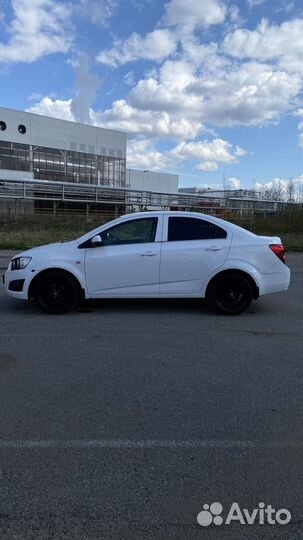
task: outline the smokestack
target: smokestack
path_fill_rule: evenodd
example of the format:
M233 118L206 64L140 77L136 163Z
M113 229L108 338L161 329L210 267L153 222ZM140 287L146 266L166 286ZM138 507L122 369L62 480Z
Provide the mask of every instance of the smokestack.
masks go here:
M75 120L84 123L90 123L90 108L93 104L96 98L97 91L101 83L101 81L98 76L90 72L91 64L91 60L87 54L82 54L79 59L75 67L75 95L72 100L71 109L74 116Z

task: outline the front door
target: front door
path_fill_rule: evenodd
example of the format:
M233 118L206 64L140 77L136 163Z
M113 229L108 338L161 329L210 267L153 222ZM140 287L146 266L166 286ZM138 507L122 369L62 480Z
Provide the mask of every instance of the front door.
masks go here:
M162 223L162 216L158 217L151 217L130 219L120 224L108 228L101 232L102 244L97 247L87 247L85 257L85 269L87 289L90 297L113 296L119 297L126 296L145 296L159 294L159 276L161 243L159 242Z

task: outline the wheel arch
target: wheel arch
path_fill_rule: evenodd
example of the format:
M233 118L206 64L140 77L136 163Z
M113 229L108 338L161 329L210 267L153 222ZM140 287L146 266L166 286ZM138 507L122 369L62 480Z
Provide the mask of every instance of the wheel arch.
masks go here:
M246 278L250 283L252 287L253 295L253 299L256 300L259 296L259 288L254 278L248 273L243 270L242 270L235 268L230 268L219 272L211 278L207 285L205 293L205 297L207 298L209 292L212 286L217 279L224 276L234 274L232 275L238 274L238 275Z
M72 278L76 284L79 289L80 294L83 299L85 296L85 291L78 277L72 272L66 269L54 266L52 266L38 272L31 281L28 288L28 299L30 300L34 295L34 291L35 287L38 282L39 278L43 275L47 274L47 273L55 271L62 274L65 274Z

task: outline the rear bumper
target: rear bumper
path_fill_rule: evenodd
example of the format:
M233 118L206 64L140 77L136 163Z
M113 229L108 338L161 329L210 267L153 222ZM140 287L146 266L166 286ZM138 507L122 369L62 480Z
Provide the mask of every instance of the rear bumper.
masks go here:
M262 278L259 284L259 296L266 294L285 291L288 289L290 282L290 274L291 276L290 269L285 265L283 265L283 270L280 272L276 272L268 274L262 274Z

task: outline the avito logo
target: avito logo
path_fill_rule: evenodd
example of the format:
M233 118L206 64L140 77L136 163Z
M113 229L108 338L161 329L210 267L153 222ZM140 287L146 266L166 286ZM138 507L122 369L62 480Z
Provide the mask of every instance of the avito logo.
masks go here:
M222 517L223 509L222 503L217 502L210 504L203 504L203 510L198 514L197 519L198 523L204 528L213 524L217 526L224 524L229 525L233 523L239 523L242 525L252 525L256 524L261 525L287 525L291 520L291 512L285 508L276 510L270 504L266 506L264 502L260 502L257 507L251 510L244 508L240 508L240 505L236 502L232 503L225 519Z

